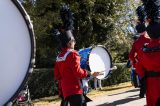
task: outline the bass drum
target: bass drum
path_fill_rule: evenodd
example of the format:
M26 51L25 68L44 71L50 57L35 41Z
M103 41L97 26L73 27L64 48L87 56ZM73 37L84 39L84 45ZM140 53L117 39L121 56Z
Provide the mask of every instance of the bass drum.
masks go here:
M107 78L107 77L110 73L112 65L112 60L111 56L107 50L104 46L99 45L97 46L91 47L79 50L79 53L81 58L80 62L81 64L81 68L88 70L92 72L100 72L103 74L96 77L99 79L103 79Z
M20 3L16 0L0 0L0 28L0 38L1 36L0 43L0 51L1 49L0 56L0 69L1 67L0 76L0 106L4 106L9 105L18 94L23 87L30 73L32 72L33 68L32 69L35 59L35 40L33 32L32 23L31 25L30 19L26 12Z

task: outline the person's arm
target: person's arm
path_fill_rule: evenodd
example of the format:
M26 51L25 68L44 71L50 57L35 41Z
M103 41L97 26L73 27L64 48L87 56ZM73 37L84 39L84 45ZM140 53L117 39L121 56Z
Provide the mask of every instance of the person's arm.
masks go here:
M145 74L145 70L142 63L142 59L140 58L143 58L142 55L141 51L142 52L141 50L139 56L140 54L139 59L140 60L136 63L135 68L136 66L136 72L140 77L140 92L139 97L142 98L143 98L145 93L146 93L146 81Z
M54 77L58 82L58 93L61 98L63 96L62 92L61 81L61 76L59 70L57 62L55 65L54 72Z
M129 54L129 60L131 60L133 67L135 65L136 61L136 55L135 57L136 54L135 43L133 43L132 48Z
M80 57L78 53L76 52L71 52L70 57L70 62L71 68L75 76L80 79L83 78L88 77L86 76L90 74L85 70L80 67Z
M143 53L141 52L144 52L140 50L139 53L139 61L135 63L137 64L135 64L136 72L139 76L140 75L141 78L143 78L145 74L145 70L142 63L143 59L142 61L143 55L142 57Z
M59 73L58 63L56 62L54 70L54 76L56 80L60 80L61 78L60 71Z

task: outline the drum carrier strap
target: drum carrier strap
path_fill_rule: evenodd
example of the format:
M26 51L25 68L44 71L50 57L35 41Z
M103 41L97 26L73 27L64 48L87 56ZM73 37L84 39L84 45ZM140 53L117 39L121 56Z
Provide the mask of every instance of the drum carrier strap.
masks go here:
M63 57L61 57L57 56L56 61L57 62L65 61L67 57L73 50L71 49L72 50L68 50Z

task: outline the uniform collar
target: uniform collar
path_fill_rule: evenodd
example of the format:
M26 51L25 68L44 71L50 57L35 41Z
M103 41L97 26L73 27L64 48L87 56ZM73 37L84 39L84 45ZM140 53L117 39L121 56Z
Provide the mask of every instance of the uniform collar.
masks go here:
M72 50L74 49L66 48L62 48L62 51L67 51Z

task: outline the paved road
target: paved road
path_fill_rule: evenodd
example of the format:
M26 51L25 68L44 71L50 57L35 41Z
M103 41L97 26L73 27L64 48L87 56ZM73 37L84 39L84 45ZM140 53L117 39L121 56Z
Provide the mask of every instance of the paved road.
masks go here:
M131 89L124 91L109 95L95 97L92 102L89 102L87 106L144 106L146 105L146 101L145 98L141 99L140 100L138 96L139 94L139 89L131 88Z

